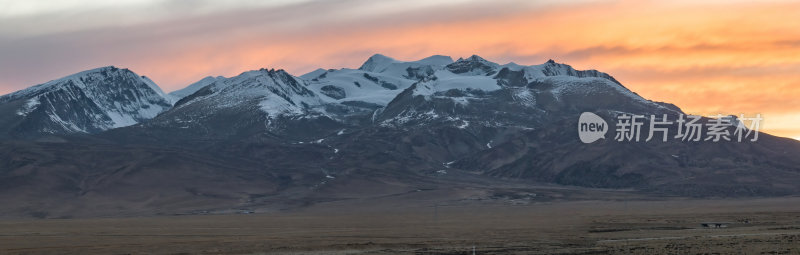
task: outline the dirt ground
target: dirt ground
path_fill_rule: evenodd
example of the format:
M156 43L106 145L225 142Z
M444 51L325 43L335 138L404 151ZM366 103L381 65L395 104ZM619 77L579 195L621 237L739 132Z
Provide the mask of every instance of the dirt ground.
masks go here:
M700 200L672 199L657 201L570 201L523 204L479 202L455 204L407 205L366 201L324 204L297 210L249 214L168 216L128 218L20 220L0 220L0 254L474 254L526 254L800 254L800 197L735 200ZM701 223L723 223L725 228L704 228Z

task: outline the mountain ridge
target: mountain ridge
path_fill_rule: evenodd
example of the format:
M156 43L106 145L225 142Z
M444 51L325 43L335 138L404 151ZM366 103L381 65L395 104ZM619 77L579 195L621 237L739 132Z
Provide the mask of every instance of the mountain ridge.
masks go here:
M152 99L165 108L131 125L88 132L70 132L20 135L0 140L0 195L6 201L18 201L0 206L4 215L45 215L49 217L78 217L133 212L137 215L207 212L220 213L244 210L281 210L340 200L382 198L415 194L446 197L451 204L461 201L492 201L541 194L528 202L540 202L574 198L574 194L594 194L598 188L648 197L674 196L705 197L787 196L800 193L799 142L762 133L756 142L691 142L673 139L665 142L626 142L608 138L586 145L576 134L579 115L590 111L609 122L608 131L615 130L617 116L628 114L666 116L673 120L684 112L674 105L648 100L627 89L609 74L593 70L582 71L551 60L539 65L495 64L477 56L458 59L438 56L407 62L376 56L365 69L321 69L296 77L281 69L262 69L243 72L233 77L207 77L190 87L182 98L161 96L146 79L122 68L97 74L88 87L126 89L99 91L112 95L121 90L132 106ZM0 122L45 119L41 106L28 106L26 100L43 94L21 93L0 105ZM100 96L63 97L59 105L76 113L67 115L80 123L105 123L80 117L102 112L93 102L104 102ZM59 86L70 89L52 95L85 95L79 80L68 79ZM24 116L15 113L30 108L35 110ZM677 132L677 125L668 126L670 134ZM702 118L700 124L709 124L713 119ZM646 134L650 127L643 125L641 132Z

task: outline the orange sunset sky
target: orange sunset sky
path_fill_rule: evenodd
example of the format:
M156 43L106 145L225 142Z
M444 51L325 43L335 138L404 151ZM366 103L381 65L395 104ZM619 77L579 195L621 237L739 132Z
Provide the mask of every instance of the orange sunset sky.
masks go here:
M83 70L108 65L128 68L155 81L168 93L210 75L232 76L247 70L262 68L285 69L296 76L320 68L356 68L372 54L379 53L401 60L414 60L436 54L464 57L476 54L497 63L540 64L550 59L569 64L578 69L596 69L611 74L627 87L648 99L673 103L692 114L763 114L762 132L800 139L800 2L792 1L576 1L513 1L415 0L393 1L342 0L328 1L220 1L130 0L108 1L9 1L0 1L0 95Z

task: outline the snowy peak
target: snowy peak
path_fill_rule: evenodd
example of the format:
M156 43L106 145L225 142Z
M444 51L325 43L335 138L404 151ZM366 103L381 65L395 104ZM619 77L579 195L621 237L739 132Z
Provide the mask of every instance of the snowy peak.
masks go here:
M438 55L432 55L434 56L427 57L417 61L413 61L416 63L424 65L437 66L444 66L450 64L454 62L452 58L450 56Z
M300 76L300 78L305 80L309 80L317 78L322 75L329 71L322 68L319 68L315 70L307 73Z
M461 127L469 123L483 125L533 127L538 123L545 123L547 118L575 113L575 109L603 109L615 111L645 113L658 113L672 111L662 106L643 98L624 87L608 74L593 70L577 70L568 65L557 63L551 60L539 65L524 66L512 63L501 65L488 61L476 55L466 58L461 58L441 69L434 70L432 75L424 77L389 103L377 118L379 124L397 127L442 121Z
M16 119L11 123L2 123L9 125L2 131L17 133L94 133L114 128L133 125L145 120L152 118L171 107L172 103L155 83L146 77L140 76L127 69L122 69L112 66L108 66L81 72L0 97L0 105L10 105L12 109L16 108Z
M492 75L496 73L499 66L498 64L488 61L477 55L472 55L471 57L464 59L465 58L460 58L456 61L446 66L446 69L453 73L457 74L472 75Z
M314 94L304 86L303 82L282 69L263 69L245 72L238 76L229 79L229 83L235 85L234 88L251 88L255 87L266 88L270 90L274 90L283 91L283 94L287 94L292 93L307 96L311 96Z
M358 70L370 72L381 73L387 72L392 73L403 73L408 67L417 68L422 66L441 67L453 63L453 59L449 56L439 55L434 55L415 61L401 61L379 54L375 54L368 59ZM306 78L305 74L302 78Z
M201 109L192 114L207 115L214 115L216 111L220 111L224 109L239 109L235 111L252 111L254 107L259 109L269 116L274 117L281 115L297 115L306 114L312 108L321 104L318 96L312 91L307 88L304 81L289 74L283 70L267 69L263 69L244 72L237 76L229 78L215 79L213 83L203 87L192 94L185 97L174 108L184 111L194 109Z
M536 82L548 77L563 77L586 78L599 78L607 80L622 88L622 84L610 75L596 70L577 70L569 65L555 62L551 59L544 63L539 65L524 66L513 63L506 64L498 67L500 68L495 77L501 84L514 87L520 87L532 82Z
M327 103L344 105L348 108L359 108L372 110L385 106L401 92L416 82L431 76L438 70L442 70L444 66L453 62L452 58L448 56L434 55L415 61L401 61L379 54L371 56L360 69L347 69L329 70L319 69L301 76L308 84L308 88L315 92Z
M375 54L369 58L359 69L359 70L375 72L380 72L391 64L397 62L397 61L389 57L379 54Z
M587 93L610 90L622 92L639 101L646 101L622 87L612 76L593 70L579 71L568 65L549 60L543 64L527 66L512 63L500 65L475 55L454 61L449 56L435 55L416 61L401 61L376 53L359 69L317 70L303 76L310 90L317 94L324 103L329 105L364 106L368 109L374 109L386 106L413 84L418 84L410 91L410 95L423 95L427 98L445 96L450 90L494 92L503 89L514 90L509 93L523 101L526 107L531 106L537 94L545 94L559 100L563 96L574 92ZM534 86L541 83L550 84L547 86ZM456 99L463 101L466 97L460 96Z
M460 60L474 61L479 62L490 62L485 59L477 55L473 55L466 59L464 59L460 58Z
M611 76L605 73L594 70L577 70L569 65L561 63L557 63L551 59L545 63L539 66L539 70L543 75L548 76L557 76L561 75L579 77L579 78L590 77L604 78L618 84L621 84Z
M222 76L212 77L214 76L208 76L182 89L169 93L170 96L174 97L176 101L187 96L192 94L205 87L215 82L226 79Z

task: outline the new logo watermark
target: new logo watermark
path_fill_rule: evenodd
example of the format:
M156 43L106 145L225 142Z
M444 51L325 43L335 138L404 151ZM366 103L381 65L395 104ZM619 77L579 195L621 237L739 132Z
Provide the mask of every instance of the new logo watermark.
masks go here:
M580 115L579 119L578 128L578 132L580 140L584 143L591 143L596 141L600 139L604 139L606 133L608 129L608 123L599 116L593 113L589 112L585 112Z
M662 143L670 139L693 142L706 141L716 142L723 141L734 141L741 142L748 139L753 142L757 141L760 127L760 123L763 119L759 113L750 118L741 113L738 117L732 115L726 116L719 114L703 121L703 116L679 114L673 122L666 113L660 116L654 115L645 116L625 113L616 116L615 135L614 140L620 142L626 141L631 142L648 142L659 136ZM592 143L600 139L604 139L607 131L610 127L606 121L598 115L590 112L585 112L580 115L578 123L578 132L580 140L584 143ZM648 127L646 139L641 139L643 126ZM673 136L669 133L672 127L677 133Z

